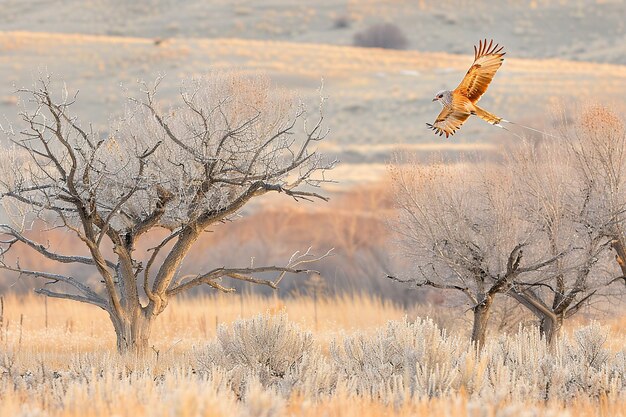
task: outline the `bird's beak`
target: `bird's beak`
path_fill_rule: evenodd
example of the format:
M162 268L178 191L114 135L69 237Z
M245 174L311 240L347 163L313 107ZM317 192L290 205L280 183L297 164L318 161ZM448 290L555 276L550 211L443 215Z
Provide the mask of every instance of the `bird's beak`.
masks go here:
M433 102L439 100L437 98L433 98L432 100Z

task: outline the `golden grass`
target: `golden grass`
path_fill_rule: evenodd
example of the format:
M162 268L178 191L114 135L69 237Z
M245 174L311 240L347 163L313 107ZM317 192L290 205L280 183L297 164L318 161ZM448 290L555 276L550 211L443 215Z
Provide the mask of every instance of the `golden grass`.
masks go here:
M497 401L485 403L461 393L442 398L417 398L396 404L392 404L350 394L339 386L333 395L316 400L295 396L286 399L254 384L248 388L246 402L239 401L216 375L199 378L189 372L199 349L215 336L216 325L265 312L275 313L285 310L292 321L313 332L317 341L324 345L341 331L351 332L372 330L388 321L401 319L408 311L392 303L362 295L322 298L316 302L310 297L282 298L250 295L219 295L173 300L167 310L157 320L151 341L160 356L159 363L152 358L140 372L132 373L137 364L116 356L114 349L114 335L105 313L93 307L62 300L48 300L47 305L42 297L6 295L0 341L0 355L12 354L20 374L19 383L1 383L6 374L0 367L0 384L6 388L0 394L0 416L26 416L45 415L63 417L94 416L261 416L276 417L287 416L370 417L387 415L402 416L453 416L458 417L501 416L601 417L625 416L626 398L598 399L579 398L568 404L552 401L546 403ZM46 382L49 389L28 386L28 371L41 369L74 372L75 378ZM626 316L607 320L617 336L612 342L624 346ZM426 315L429 311L424 308L409 310L409 316Z
M284 415L343 417L375 417L384 416L413 417L429 416L456 417L513 417L528 416L539 417L543 416L558 417L589 417L593 416L618 417L625 415L626 400L614 402L602 401L598 402L584 399L577 400L568 406L556 403L550 403L542 404L501 402L493 404L487 404L469 400L466 395L461 394L450 398L422 399L399 406L390 405L374 401L339 395L334 396L327 402L319 404L305 404L295 401L290 404L288 410L293 412Z
M327 341L339 331L367 330L383 325L389 320L399 320L406 314L405 310L391 302L363 295L346 295L330 298L322 298L316 301L309 297L281 299L277 297L265 297L254 295L241 295L219 294L188 299L180 298L171 301L164 313L157 318L151 342L157 350L166 351L170 349L184 351L205 343L215 336L217 325L267 312L274 313L285 310L291 320L297 322L301 327L315 332L318 340ZM1 332L0 341L17 349L25 355L31 354L107 352L113 354L115 349L115 337L107 313L92 306L63 300L47 299L34 295L23 297L10 295L4 297L4 327Z
M310 417L376 417L387 416L410 417L516 417L520 416L545 417L623 417L626 404L625 400L614 401L581 399L576 400L569 406L557 403L538 404L519 402L502 402L490 404L470 400L462 394L449 398L420 399L400 405L386 404L376 401L339 393L330 397L327 401L313 402L301 397L290 398L286 401L281 401L261 390L253 388L250 392L254 397L243 404L224 391L217 391L206 381L199 382L186 379L169 378L159 386L137 379L121 383L112 377L99 380L89 390L82 386L71 387L66 398L53 398L45 392L38 399L27 399L20 396L20 392L11 390L5 393L5 398L0 404L0 416L34 416L45 415L57 417L134 416L226 417L237 416L256 416L279 417L295 416ZM59 401L65 401L68 407L62 408L55 407Z

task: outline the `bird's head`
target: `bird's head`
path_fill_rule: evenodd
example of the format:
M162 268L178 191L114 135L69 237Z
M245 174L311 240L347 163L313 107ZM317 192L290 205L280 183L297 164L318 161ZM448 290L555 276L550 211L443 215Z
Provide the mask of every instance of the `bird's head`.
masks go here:
M437 92L435 96L432 101L439 101L442 106L447 105L445 104L451 103L451 91L447 90L442 90L438 92Z

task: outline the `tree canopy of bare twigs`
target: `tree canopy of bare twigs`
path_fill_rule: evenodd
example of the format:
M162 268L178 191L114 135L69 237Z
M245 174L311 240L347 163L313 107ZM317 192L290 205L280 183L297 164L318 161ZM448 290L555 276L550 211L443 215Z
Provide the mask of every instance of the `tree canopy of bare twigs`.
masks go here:
M205 77L185 82L180 92L180 105L164 109L156 99L160 78L152 86L142 82L140 97L130 98L124 116L113 122L108 134L101 135L71 114L77 98L63 87L58 95L49 77L42 78L33 88L21 91L27 100L21 114L23 129L5 128L14 146L2 156L2 200L15 221L0 226L2 234L1 268L26 276L43 279L47 285L37 291L44 295L94 304L108 312L117 334L119 351L142 352L147 346L152 320L166 308L169 298L199 285L206 285L221 291L233 291L222 278L228 278L276 288L286 273L306 272L310 263L326 256L313 256L310 251L294 254L284 265L227 267L221 266L189 276L181 276L177 273L187 253L206 228L233 218L252 199L267 193L281 193L292 200L327 200L317 190L325 181L324 172L333 167L313 147L329 133L323 125L322 100L313 124L304 106L286 92L272 88L267 78L229 73L212 73ZM8 251L17 244L25 245L43 257L62 263L79 263L95 269L102 279L102 286L92 288L70 276L37 270L22 260L9 260ZM34 222L44 222L49 228L66 228L83 242L88 252L87 257L56 253L46 245L28 238L28 230ZM169 234L153 246L144 260L135 250L135 243L155 228L166 229ZM276 274L275 279L266 279L267 272Z
M410 163L393 167L392 174L399 213L394 225L402 255L412 263L413 267L408 277L391 277L418 286L428 286L444 290L455 290L465 295L474 314L472 339L480 345L484 345L488 318L495 294L507 292L515 281L526 274L540 270L557 261L562 255L543 256L532 249L538 237L532 223L518 216L514 200L510 198L513 178L502 166L492 165L480 167L465 164L453 165L438 164L426 165Z
M552 343L565 318L570 317L589 302L593 296L601 294L611 276L606 269L610 240L600 228L590 227L589 218L591 206L597 204L597 198L590 195L589 189L581 184L577 175L577 167L572 153L568 151L569 144L562 141L555 141L538 145L530 143L523 144L509 155L507 162L515 180L514 199L520 208L520 215L532 222L541 233L541 243L537 248L553 256L563 255L545 270L517 282L513 285L509 294L523 304L540 319L542 334Z
M392 169L399 217L395 224L402 253L415 267L411 277L391 277L414 285L461 291L466 295L474 312L474 340L482 343L489 307L496 293L506 293L527 308L540 320L542 335L552 343L564 320L602 296L614 295L615 283L626 279L626 237L624 233L626 202L626 138L623 121L608 109L596 106L585 110L569 129L562 130L560 139L537 143L523 142L503 157L503 162L489 165L469 164L454 167L437 164L426 166L396 164Z

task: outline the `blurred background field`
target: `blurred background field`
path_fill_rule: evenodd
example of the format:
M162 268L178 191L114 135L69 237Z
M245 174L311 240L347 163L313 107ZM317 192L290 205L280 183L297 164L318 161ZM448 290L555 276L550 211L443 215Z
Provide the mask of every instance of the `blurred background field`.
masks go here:
M516 138L498 131L478 120L470 119L454 140L441 141L424 127L440 110L430 100L436 91L456 86L471 63L472 46L484 37L493 38L505 46L508 56L481 105L505 118L542 129L552 126L548 115L555 102L596 101L623 107L623 91L626 84L624 9L624 2L583 0L570 2L540 1L493 3L487 2L368 1L320 2L314 6L296 2L153 1L129 4L122 2L3 2L0 26L0 71L1 87L0 114L14 123L17 99L12 88L28 86L40 71L47 71L66 81L70 89L80 89L80 117L105 131L110 117L122 113L125 88L134 93L137 79L151 81L159 74L166 74L160 98L165 104L173 102L182 78L204 74L210 67L268 72L276 85L295 89L307 103L315 103L323 80L332 135L322 148L327 154L339 157L342 163L333 175L343 188L381 176L391 153L397 148L426 157L439 150L453 157L472 151L488 154L491 148ZM373 25L388 23L399 30L406 39L405 50L353 47L355 36Z
M447 311L436 306L425 304L406 308L378 297L355 293L350 295L332 296L305 294L297 298L246 294L235 295L223 294L175 299L172 304L156 321L151 344L156 351L183 354L199 349L216 336L219 325L229 325L237 319L249 319L260 314L278 315L285 312L291 321L298 324L302 329L313 332L317 341L327 349L330 341L344 332L349 334L360 333L371 334L378 328L384 327L388 321L414 320L419 317L432 319L441 328L453 334L468 336L471 314L464 315L453 309ZM105 313L87 305L51 299L44 301L43 297L32 295L22 296L10 295L3 297L4 309L1 340L3 346L19 352L24 361L34 360L39 354L52 355L46 362L51 368L64 367L68 362L68 358L77 353L105 353L115 356L115 335ZM601 321L611 333L611 339L606 341L606 347L618 352L623 349L626 317L615 316ZM494 337L505 333L514 334L521 328L530 327L530 316L523 316L503 324L504 312L496 310L491 330ZM593 322L582 315L572 320L566 328L568 333Z
M402 260L390 259L385 222L392 212L389 202L384 202L386 166L394 153L410 154L424 161L437 157L453 162L497 158L498 152L520 140L475 118L470 118L459 135L443 141L425 127L440 112L437 104L430 101L436 90L455 87L471 62L472 46L482 37L492 37L505 46L508 56L480 105L505 118L541 129L552 128L552 110L564 103L573 107L597 101L623 112L626 84L624 10L623 1L540 1L493 3L487 2L370 1L318 2L315 6L286 1L264 2L153 1L134 4L110 1L86 2L3 2L0 6L0 110L3 125L18 128L19 95L14 90L30 86L40 73L47 72L66 83L70 91L79 91L77 112L81 121L106 134L110 120L122 114L125 96L137 92L137 80L153 81L160 73L165 75L159 98L165 107L175 102L182 79L201 75L214 68L268 73L276 86L295 90L313 110L320 94L328 98L325 117L332 134L320 146L320 151L341 163L327 176L337 182L326 187L332 198L331 204L275 205L273 199L262 200L264 213L258 215L258 203L243 213L257 212L256 218L217 227L188 265L204 266L218 259L273 261L312 245L319 250L337 246L336 255L322 266L323 276L331 290L359 289L402 302L413 296L384 278L390 264ZM387 23L398 29L406 39L405 50L354 47L358 35L374 25ZM22 291L31 285L2 276L0 288ZM66 242L63 233L53 240ZM231 250L235 241L239 250Z

